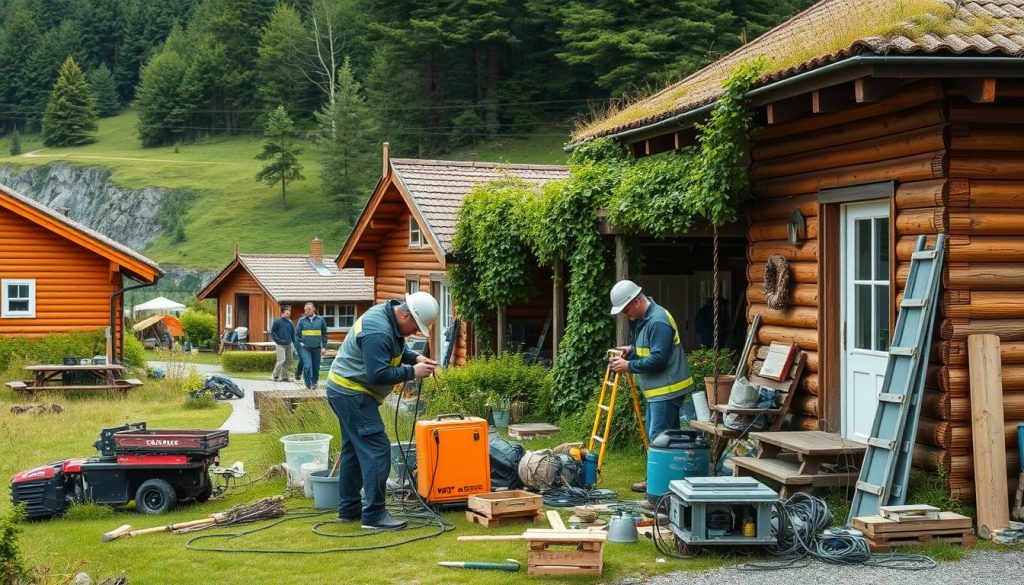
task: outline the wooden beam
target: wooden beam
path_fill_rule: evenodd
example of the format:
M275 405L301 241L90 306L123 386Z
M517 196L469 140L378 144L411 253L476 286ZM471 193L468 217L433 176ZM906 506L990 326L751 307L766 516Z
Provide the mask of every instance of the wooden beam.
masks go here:
M372 229L388 229L388 230L397 228L398 226L397 222L391 220L371 219L368 226Z
M996 78L985 78L983 79L956 79L956 84L963 92L966 97L973 103L994 103L996 96Z
M802 95L767 104L767 120L769 125L776 125L796 119L811 111L811 105L807 95Z
M852 86L848 84L842 84L838 85L817 89L812 92L812 113L816 114L836 111L847 104L852 102L854 98Z
M984 538L991 538L992 531L1007 527L1009 522L1008 492L1005 442L1003 436L1004 416L1003 393L999 347L1000 341L998 336L989 334L967 336L969 360L971 417L973 442L974 479L978 517L978 532Z
M363 264L364 275L368 277L375 277L377 273L377 267L376 256L367 256L362 258Z
M616 282L620 280L628 278L628 260L625 247L625 236L621 235L615 235L615 272ZM628 344L628 320L625 315L620 313L616 318L616 345L620 346Z
M496 355L501 356L504 350L506 322L506 311L504 307L498 309L496 319L497 323L496 330Z
M553 261L552 296L552 368L557 367L558 353L558 347L563 335L565 312L563 287L564 271L564 267L562 261L557 258Z
M873 103L881 101L895 93L900 88L901 84L900 79L885 79L866 77L854 81L854 91L856 103Z

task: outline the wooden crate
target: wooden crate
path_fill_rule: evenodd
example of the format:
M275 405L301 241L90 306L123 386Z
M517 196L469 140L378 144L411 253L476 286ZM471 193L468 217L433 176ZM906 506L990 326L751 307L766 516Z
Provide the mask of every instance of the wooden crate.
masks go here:
M509 490L509 491L480 494L470 496L467 503L469 510L487 518L496 518L503 515L514 514L519 516L526 515L532 516L540 512L543 505L543 496L522 490Z
M490 517L466 510L466 518L468 522L475 523L487 528L499 527L507 524L511 522L528 521L536 523L544 522L546 518L540 511L531 511L502 514L494 517Z
M938 520L915 520L899 522L878 516L854 517L852 526L862 531L872 550L876 552L885 552L893 547L911 545L923 545L938 542L945 542L967 546L975 546L976 539L971 518L950 512L940 512Z
M603 547L607 537L607 533L576 530L550 530L536 529L527 531L524 536L528 543L527 563L529 576L540 576L553 575L562 576L585 575L600 576L603 568Z

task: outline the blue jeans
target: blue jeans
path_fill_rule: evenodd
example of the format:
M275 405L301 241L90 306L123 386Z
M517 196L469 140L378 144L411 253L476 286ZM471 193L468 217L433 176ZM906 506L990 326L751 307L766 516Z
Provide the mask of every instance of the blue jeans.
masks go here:
M689 394L667 400L655 401L646 401L646 418L648 438L650 442L663 431L680 429L681 413L683 419L688 421L695 420L696 416L692 401Z
M306 387L310 388L315 387L319 380L321 355L320 348L308 348L301 345L300 353L302 357L303 376Z
M382 420L377 402L368 394L344 395L330 392L327 400L340 422L342 444L339 468L339 502L338 513L340 518L351 518L360 517L364 523L375 523L385 511L385 491L391 463L390 459L391 445ZM364 493L360 499L360 488Z

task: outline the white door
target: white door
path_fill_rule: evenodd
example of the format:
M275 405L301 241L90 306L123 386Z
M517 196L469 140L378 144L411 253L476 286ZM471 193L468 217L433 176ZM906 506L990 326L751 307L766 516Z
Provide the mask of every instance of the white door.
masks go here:
M881 389L887 364L890 333L889 320L890 304L889 201L883 200L845 205L843 209L842 236L842 312L843 318L842 387L842 434L845 438L866 442L870 434L877 405L877 396Z
M444 336L454 321L454 310L452 298L447 282L437 282L437 287L436 291L439 308L438 320L435 329L438 340L437 346L441 349L436 359L440 362L447 355L448 347L448 341Z

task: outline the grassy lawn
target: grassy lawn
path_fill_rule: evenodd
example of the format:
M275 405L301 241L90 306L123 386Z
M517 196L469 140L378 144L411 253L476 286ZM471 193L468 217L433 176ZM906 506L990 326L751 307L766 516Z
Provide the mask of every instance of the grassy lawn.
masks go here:
M141 148L136 131L137 115L132 110L100 121L95 143L78 147L44 148L38 135L22 136L22 156L0 156L0 164L39 165L59 161L111 169L113 182L128 188L158 187L188 189L196 192L197 196L184 217L186 241L178 244L166 235L160 237L143 252L160 263L219 270L231 259L236 242L242 252L281 253L300 253L308 250L309 241L315 236L324 240L325 249L332 254L340 250L350 229L331 212L321 196L317 157L312 145L306 145L300 158L306 180L293 183L288 188L288 210L280 209L280 190L257 182L254 177L263 164L254 158L261 149L261 138L257 136L217 137L175 147ZM445 158L538 163L557 163L566 160L561 148L569 131L564 128L546 128L527 138L500 138L453 152Z
M123 574L133 583L195 584L198 573L223 584L280 583L320 583L341 579L354 583L527 583L525 568L517 574L447 570L435 565L440 560L501 561L510 557L525 562L525 545L521 542L457 543L456 535L470 534L519 533L529 525L517 524L490 530L467 524L462 513L450 512L444 516L456 525L456 531L398 548L314 556L295 554L229 554L186 550L185 543L192 535L161 534L101 544L100 535L122 524L146 527L201 518L233 505L285 491L284 480L276 477L219 501L183 505L158 519L138 515L131 506L118 509L92 505L76 506L62 519L24 523L20 546L28 565L49 567L53 582L62 582L65 576L83 570L101 578ZM0 462L0 475L9 477L18 471L63 458L93 454L93 444L101 428L141 420L160 427L217 428L230 413L228 404L209 410L182 409L181 394L164 384L131 393L127 398L42 396L39 401L61 403L66 411L57 415L11 415L8 408L18 400L11 392L0 392L0 434L6 444L19 446ZM331 519L329 513L317 518L290 521L263 532L230 541L203 541L207 544L232 548L285 548L311 550L385 543L426 531L354 538L328 538L311 533L313 522ZM714 555L687 561L657 562L658 554L649 542L634 545L607 545L604 576L600 579L578 579L573 582L593 582L720 565L724 561ZM230 446L221 453L225 463L243 460L249 472L256 478L273 460L266 454L278 437L267 435L232 435ZM632 497L627 485L643 475L643 459L636 453L615 452L608 455L603 483L624 498ZM357 536L363 533L357 526L331 524L322 530L332 534ZM563 439L527 442L529 450L557 444ZM294 496L288 503L290 510L311 505L310 501ZM1 511L9 510L10 500L3 498Z

